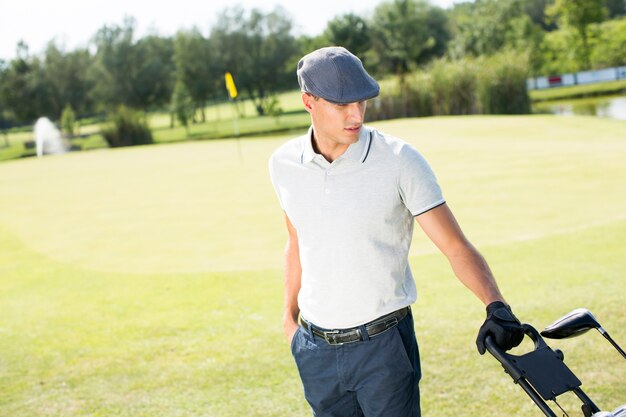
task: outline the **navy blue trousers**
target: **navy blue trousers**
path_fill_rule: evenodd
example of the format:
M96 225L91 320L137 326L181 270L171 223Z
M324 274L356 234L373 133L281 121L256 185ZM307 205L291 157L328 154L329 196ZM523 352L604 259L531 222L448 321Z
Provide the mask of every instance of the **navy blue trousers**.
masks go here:
M410 312L397 326L367 340L341 345L331 345L300 326L292 341L291 349L303 384L305 397L312 409L314 417L420 417L419 389L418 384L421 377L419 354L412 316Z

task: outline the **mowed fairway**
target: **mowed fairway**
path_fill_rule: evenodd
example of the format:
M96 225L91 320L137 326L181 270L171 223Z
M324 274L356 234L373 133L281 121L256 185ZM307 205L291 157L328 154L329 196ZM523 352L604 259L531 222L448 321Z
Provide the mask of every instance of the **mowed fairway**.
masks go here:
M197 142L97 151L0 163L0 417L63 416L310 416L295 368L281 330L282 286L282 250L286 236L283 218L267 175L267 158L287 137ZM541 328L573 308L587 306L623 348L626 342L626 123L602 119L528 116L409 119L372 124L381 130L404 138L419 148L435 170L448 201L466 233L489 260L502 289L520 319ZM413 307L423 363L422 406L424 416L538 416L542 415L490 356L478 356L473 338L484 317L482 305L456 281L445 260L417 230L411 260L421 297ZM583 387L599 406L611 410L626 402L626 363L596 331L579 338L548 343L565 351L566 362L583 382ZM562 402L574 416L578 411L577 400L565 398Z

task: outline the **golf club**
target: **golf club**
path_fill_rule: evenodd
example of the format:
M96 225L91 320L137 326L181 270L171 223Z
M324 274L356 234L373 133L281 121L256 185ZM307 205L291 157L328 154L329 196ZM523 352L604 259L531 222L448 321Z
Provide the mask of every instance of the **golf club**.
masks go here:
M603 328L590 311L584 308L579 308L570 312L545 328L541 333L542 336L553 339L560 339L574 337L584 333L591 329L597 329L613 346L626 360L626 354L622 348L611 338L607 331Z

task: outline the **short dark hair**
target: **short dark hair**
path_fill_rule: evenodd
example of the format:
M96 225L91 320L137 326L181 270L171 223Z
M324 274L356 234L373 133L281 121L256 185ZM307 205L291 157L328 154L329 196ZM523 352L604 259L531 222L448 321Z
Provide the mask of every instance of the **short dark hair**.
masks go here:
M304 93L312 97L314 97L312 98L316 101L318 101L320 97L311 93L307 92Z

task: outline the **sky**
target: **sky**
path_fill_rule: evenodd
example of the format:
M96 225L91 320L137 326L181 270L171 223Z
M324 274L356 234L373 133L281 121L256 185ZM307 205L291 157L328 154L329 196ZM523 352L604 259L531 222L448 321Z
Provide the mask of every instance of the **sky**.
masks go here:
M242 0L232 2L208 0L173 0L168 1L142 0L53 0L49 1L37 0L0 0L0 59L9 60L15 58L17 41L23 40L28 44L30 53L35 54L42 53L48 42L54 39L58 45L67 51L86 46L97 30L106 24L122 24L125 16L130 16L136 19L136 33L138 37L155 32L164 36L172 36L177 30L197 27L206 35L214 22L215 15L224 9L238 4L248 10L255 8L268 12L279 4L294 18L294 35L305 34L313 36L321 33L329 20L336 16L351 12L363 16L373 11L376 6L384 0L314 0L310 1ZM447 7L460 0L431 0L432 4Z

